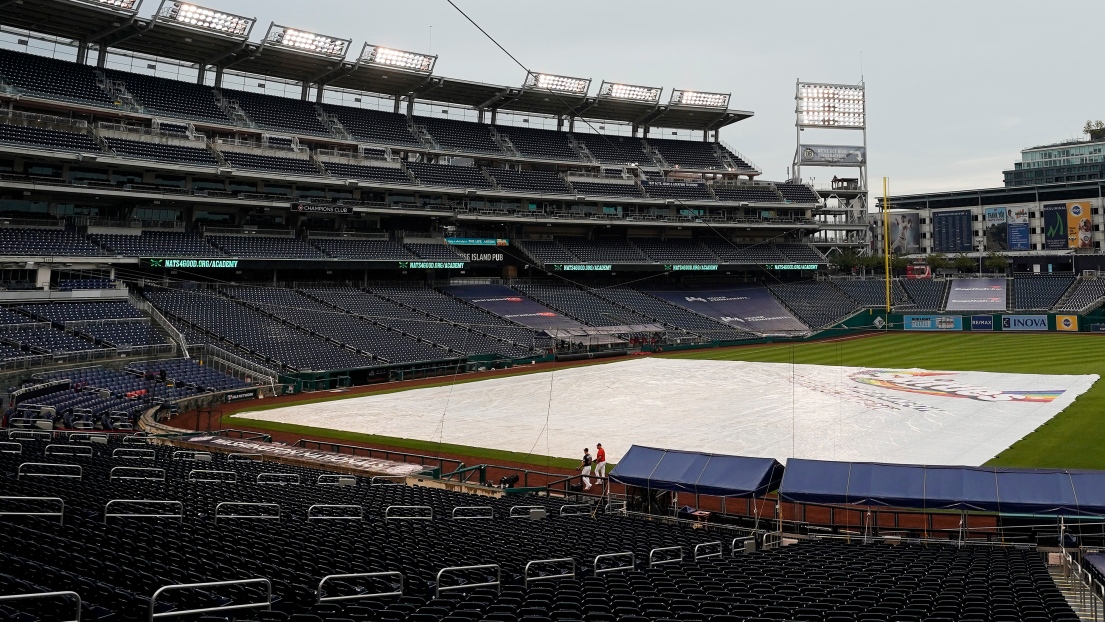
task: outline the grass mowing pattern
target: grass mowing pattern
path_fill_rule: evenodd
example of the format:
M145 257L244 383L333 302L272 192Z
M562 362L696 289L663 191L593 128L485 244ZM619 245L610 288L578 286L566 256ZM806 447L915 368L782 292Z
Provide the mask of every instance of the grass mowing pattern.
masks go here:
M998 333L888 333L861 339L690 351L661 355L673 358L897 368L917 367L932 370L1049 374L1096 374L1105 377L1105 339L1097 335L1081 334L1019 334ZM1066 409L987 463L993 466L1105 469L1105 381L1099 380Z

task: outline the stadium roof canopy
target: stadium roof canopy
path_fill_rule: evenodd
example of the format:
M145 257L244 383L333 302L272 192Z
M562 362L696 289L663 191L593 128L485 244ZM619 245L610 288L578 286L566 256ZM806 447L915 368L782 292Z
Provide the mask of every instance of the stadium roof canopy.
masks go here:
M935 466L823 461L792 458L788 460L779 490L780 498L787 501L940 510L965 510L1071 516L1084 515L1105 516L1105 471L1082 471L1055 469L1024 469L989 467Z
M776 488L783 473L783 466L773 459L745 457L662 449L633 445L617 464L609 477L623 484L645 488L726 497L741 497L762 496Z
M219 66L241 72L310 84L318 84L396 98L413 96L416 100L491 110L504 110L517 113L570 117L654 127L703 131L712 131L753 116L752 112L719 107L687 105L555 91L529 86L510 87L437 76L429 72L412 71L347 57L349 40L331 39L346 43L340 54L315 52L283 45L271 38L274 23L259 43L249 41L255 19L221 12L231 23L222 22L222 31L194 26L178 18L180 2L164 0L152 17L139 17L136 12L142 0L0 0L0 24L122 51L162 57L203 66Z

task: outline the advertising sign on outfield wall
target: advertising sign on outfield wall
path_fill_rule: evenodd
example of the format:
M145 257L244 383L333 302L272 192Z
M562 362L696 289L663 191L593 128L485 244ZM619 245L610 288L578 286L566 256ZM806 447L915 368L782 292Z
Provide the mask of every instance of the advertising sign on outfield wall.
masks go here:
M1056 315L1056 331L1072 332L1076 332L1079 330L1078 315Z
M1002 331L1048 331L1047 315L1002 315Z
M963 326L962 316L922 315L906 315L903 319L903 326L905 330L922 331L957 331L962 330Z
M975 315L971 317L971 331L984 331L988 330L990 331L994 330L994 323L992 315Z

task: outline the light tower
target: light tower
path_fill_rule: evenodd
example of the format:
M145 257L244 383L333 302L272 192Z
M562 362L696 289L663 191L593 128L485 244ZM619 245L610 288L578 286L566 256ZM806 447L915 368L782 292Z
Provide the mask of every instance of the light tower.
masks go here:
M826 187L816 189L824 202L814 213L822 228L811 241L825 252L839 252L845 248L852 248L861 253L870 253L870 233L868 221L868 181L865 86L862 81L857 85L796 82L796 131L797 141L792 170L794 181L802 182L802 167L820 167L834 169L832 178ZM847 131L853 140L845 144L837 138L825 139L818 136L825 130Z

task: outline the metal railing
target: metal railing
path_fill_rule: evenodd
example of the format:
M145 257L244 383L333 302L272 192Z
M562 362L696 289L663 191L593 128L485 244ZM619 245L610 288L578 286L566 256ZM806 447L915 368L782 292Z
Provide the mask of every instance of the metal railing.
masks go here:
M0 441L0 453L7 453L22 454L22 444L17 442Z
M149 445L148 438L145 436L136 434L132 435L124 436L122 440L123 445Z
M70 620L59 620L59 622L80 622L82 607L82 602L80 596L76 592L70 591L59 591L55 592L47 592L31 594L0 595L0 603L22 600L58 598L73 598L76 602L76 609L75 616Z
M80 465L76 465L53 463L40 463L29 462L25 463L21 463L17 469L17 479L24 477L22 476L35 477L47 477L83 479L83 469ZM33 466L69 468L76 469L76 474L38 473L24 472L24 467Z
M596 510L598 506L589 504L572 504L568 505L562 505L559 509L559 516L582 516L591 515L592 512Z
M7 431L9 440L52 440L53 436L50 432L39 430L11 429Z
M562 578L574 578L576 575L576 562L574 558L559 558L555 559L534 560L529 562L525 565L523 575L524 583L527 587L531 581L535 581L550 580ZM566 563L571 563L571 571L567 573L556 574L554 575L530 576L530 568L536 565L544 565L563 564Z
M532 518L532 510L538 510L543 513L548 511L544 506L513 506L509 509L508 518ZM518 511L524 509L524 513ZM545 517L543 514L541 518Z
M344 601L394 596L402 596L405 586L405 578L401 572L393 571L381 572L350 574L328 575L322 578L317 589L318 603ZM362 592L355 594L343 596L333 596L323 597L324 587L327 581L352 579L373 578L379 577L397 577L399 581L399 591L383 592L374 592L370 593Z
M236 452L227 454L226 457L227 462L258 461L263 462L264 458L264 455L260 453L248 453Z
M452 508L451 518L456 519L462 519L466 520L473 519L494 519L494 509L490 506L460 506ZM458 510L464 511L475 510L486 511L475 515L464 515L458 516Z
M357 481L356 476L337 474L320 474L316 480L316 485L328 485L351 486L355 486Z
M404 519L409 520L433 520L433 508L429 506L416 506L394 505L388 506L385 510L385 520L400 520ZM422 510L427 510L429 515L417 514L413 513L394 515L393 510L407 511Z
M71 445L49 444L44 448L44 455L48 456L53 455L93 456L92 446L84 445Z
M593 569L594 576L598 576L610 572L625 570L633 570L635 567L635 554L632 552L622 552L620 553L612 553L599 555L594 558ZM599 569L600 560L607 559L624 559L629 558L629 565L618 566Z
M105 504L104 509L104 524L106 525L109 518L136 518L177 519L183 525L184 511L184 506L182 502L170 500L150 500L128 499L112 499ZM172 506L180 511L176 514L146 514L124 513L110 513L109 510L113 504L128 504L126 503L151 505Z
M363 520L364 514L363 506L357 505L314 504L310 506L307 511L307 521L318 520ZM347 514L335 516L325 515L317 515L313 513L316 508L344 509L342 510L356 509L356 515Z
M46 516L51 517L56 516L61 524L64 522L64 512L65 504L64 499L57 497L33 497L11 496L0 496L0 501L20 501L25 502L44 501L55 502L59 505L59 510L55 512L15 511L0 511L0 516Z
M149 622L161 618L182 616L213 612L217 611L222 612L236 610L262 608L270 610L272 597L271 581L264 578L188 584L170 585L159 588L150 598L149 613ZM254 585L262 583L265 587L266 597L264 602L183 610L175 610L158 613L154 613L158 597L168 591L205 588L232 585Z
M201 461L210 462L213 457L210 452L193 450L179 450L173 452L171 456L171 460L192 461Z
M188 473L186 480L190 482L208 482L231 483L237 483L238 479L238 474L233 471L211 470L203 470L195 469ZM233 476L229 479L207 477L214 475L228 475Z
M439 598L442 592L481 587L487 587L494 586L497 590L501 592L501 567L497 564L489 564L487 565L481 565L443 568L437 573L436 577L435 598ZM466 583L458 585L448 586L442 586L441 582L443 574L461 571L480 570L489 570L494 569L496 573L496 580L492 581L477 583Z
M650 550L648 560L650 568L656 566L674 563L681 563L683 560L683 548L680 546L673 546L671 547L663 547ZM663 555L674 551L678 553L678 557L663 557L657 561L657 554Z
M280 520L280 504L272 503L238 502L221 502L216 505L214 516L215 524L218 525L220 519L243 519ZM254 514L221 514L220 512L223 507L228 507L232 508L239 507L276 508L276 515Z
M301 483L300 475L295 473L258 473L256 480L256 484L281 484L279 485L293 484L297 485Z
M374 476L370 478L370 486L383 485L405 485L407 476L403 475L404 476ZM393 481L398 480L400 481Z
M156 451L151 449L122 448L118 448L112 451L112 459L119 459L156 460Z
M108 443L108 435L104 434L99 434L84 432L70 432L68 435L68 443L81 442L92 442L104 444Z
M723 544L719 541L702 543L695 545L693 551L693 558L696 562L702 559L714 557L721 557L723 554ZM711 552L700 553L701 549L706 549Z
M124 480L141 480L166 481L166 472L164 468L143 467L117 466L112 468L109 473L109 480L121 479ZM156 474L155 476L135 475L116 475L117 470L126 473L147 473Z

